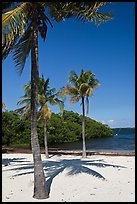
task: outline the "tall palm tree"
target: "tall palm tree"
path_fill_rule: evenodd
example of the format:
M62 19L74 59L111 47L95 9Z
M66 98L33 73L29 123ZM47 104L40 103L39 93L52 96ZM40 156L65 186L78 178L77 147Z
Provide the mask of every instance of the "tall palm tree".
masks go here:
M42 120L43 124L44 132L44 136L45 152L46 158L49 158L48 148L47 141L47 122L50 118L52 113L50 108L48 104L54 105L58 105L60 109L60 112L62 115L64 107L64 103L63 101L59 99L58 93L56 93L56 89L54 88L50 88L49 85L49 78L45 80L43 74L42 77L39 77L38 84L38 120ZM22 115L20 116L24 118L28 118L30 117L31 99L31 83L28 84L24 86L25 95L21 97L24 98L18 102L17 105L22 105L24 106L15 110Z
M44 130L44 134L45 152L46 158L49 158L47 142L47 120L50 119L52 113L50 108L48 104L48 103L52 105L58 105L60 109L61 114L63 113L64 105L63 101L61 100L57 97L58 93L54 93L56 92L56 89L54 88L50 88L49 85L49 77L45 82L44 77L42 74L42 78L40 78L38 90L38 102L40 107L39 111L40 115L39 119L42 119L43 123Z
M94 74L90 71L85 72L82 68L80 75L80 76L77 75L75 71L71 71L69 76L69 80L70 84L60 90L60 95L62 95L62 97L66 97L68 94L71 98L70 99L71 104L77 102L81 100L82 108L82 132L83 146L82 157L84 158L86 157L86 153L85 136L85 104L86 106L86 112L88 115L89 107L89 96L93 96L93 91L95 87L99 86L99 81L93 77L96 75Z
M47 27L49 23L53 27L51 20L56 20L54 21L59 22L67 18L75 17L79 20L85 22L89 21L90 22L94 21L94 23L100 24L100 23L111 19L111 13L100 13L98 10L108 2L11 2L2 2L2 59L5 59L12 50L13 56L16 66L21 74L27 58L30 52L31 54L31 142L32 150L34 165L34 192L33 197L38 199L47 198L49 197L45 181L44 172L42 165L42 163L39 144L37 132L37 96L38 86L37 88L39 74L38 61L38 32L44 41L46 39Z

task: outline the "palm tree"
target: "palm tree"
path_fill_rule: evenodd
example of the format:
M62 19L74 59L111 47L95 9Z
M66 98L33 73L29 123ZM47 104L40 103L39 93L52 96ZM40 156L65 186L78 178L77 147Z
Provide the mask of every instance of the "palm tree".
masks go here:
M62 95L62 97L66 97L68 95L71 97L70 100L71 103L74 103L79 101L80 100L81 100L82 108L82 132L83 146L82 157L84 158L86 157L86 153L85 136L85 103L86 105L86 112L88 115L89 107L89 96L93 95L93 91L95 87L99 86L99 81L93 77L96 75L94 74L90 71L85 72L82 68L80 75L79 77L75 72L76 71L71 71L69 77L69 82L73 85L68 85L60 90L60 95Z
M50 107L48 105L49 102L52 105L58 105L60 109L61 114L63 113L64 105L63 101L61 100L57 97L58 93L54 93L56 92L56 89L54 88L50 88L49 85L49 77L45 82L44 77L42 74L42 78L40 78L38 90L38 100L40 108L39 112L40 114L39 120L40 119L42 119L43 123L44 130L44 134L45 152L46 158L49 158L47 142L47 120L50 119L52 113Z
M54 93L56 92L56 89L54 88L50 88L49 85L49 77L45 82L43 74L41 78L39 76L38 85L38 120L42 120L43 124L44 132L44 136L45 152L46 158L49 158L47 140L47 122L50 118L52 113L48 103L52 105L58 105L60 109L60 113L62 114L63 113L64 105L63 101L58 98L58 93ZM24 86L25 95L21 97L24 98L18 102L17 105L21 105L25 104L23 107L16 109L16 112L20 113L22 118L28 118L30 117L31 99L31 83L28 84Z
M44 41L46 39L47 27L49 23L53 27L51 20L56 20L54 21L59 22L67 18L75 17L79 20L85 22L89 21L90 22L94 21L94 23L100 24L100 23L111 19L111 14L107 13L103 14L98 11L102 6L106 5L107 2L11 2L2 2L2 59L4 60L12 50L13 54L13 58L18 69L20 73L22 73L26 60L31 52L31 142L32 150L34 165L34 192L33 197L38 199L47 198L49 197L46 185L42 163L38 138L37 129L37 99L39 71L38 64L38 32Z
M3 101L2 104L2 109L6 110L6 105Z

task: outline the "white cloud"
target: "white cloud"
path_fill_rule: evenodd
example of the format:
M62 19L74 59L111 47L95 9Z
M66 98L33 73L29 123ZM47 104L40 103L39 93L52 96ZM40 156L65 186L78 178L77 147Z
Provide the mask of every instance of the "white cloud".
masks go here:
M109 125L111 128L122 127L135 127L135 121L133 118L132 120L124 119L118 120L111 119L107 120L102 120L101 123Z
M107 123L111 123L115 122L115 121L111 119L112 120L108 120Z

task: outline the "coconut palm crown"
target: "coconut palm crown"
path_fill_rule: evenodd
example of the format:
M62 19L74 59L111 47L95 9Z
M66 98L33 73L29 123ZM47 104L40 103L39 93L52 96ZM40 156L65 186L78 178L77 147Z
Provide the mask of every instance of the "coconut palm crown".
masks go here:
M93 77L96 75L90 71L85 72L82 68L80 75L80 76L77 75L75 71L72 70L70 73L69 78L69 82L70 84L65 87L62 88L60 92L60 93L63 98L67 96L65 95L69 95L71 97L70 102L70 103L74 103L79 101L81 98L85 98L86 100L86 112L88 115L89 109L89 96L93 96L94 95L93 92L94 88L100 85L99 81Z

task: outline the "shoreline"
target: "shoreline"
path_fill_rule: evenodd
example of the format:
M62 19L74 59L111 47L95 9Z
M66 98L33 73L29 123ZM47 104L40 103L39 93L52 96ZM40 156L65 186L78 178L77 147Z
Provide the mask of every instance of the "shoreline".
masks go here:
M122 151L124 150L88 150L86 151L87 155L88 156L93 155L116 156L135 156L135 151L126 150ZM75 155L80 156L82 154L82 150L69 150L58 148L50 148L48 149L49 153L50 154L57 155L55 154L70 155ZM12 154L16 153L20 153L31 154L32 153L31 149L21 148L5 148L2 153L4 154L7 153ZM41 152L41 154L44 154L44 150L42 147Z

